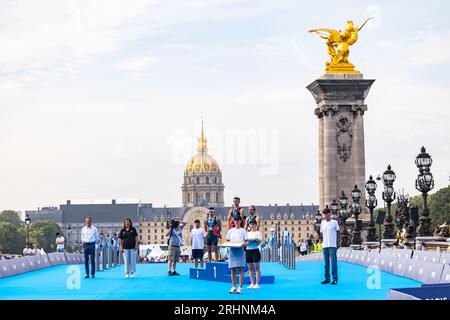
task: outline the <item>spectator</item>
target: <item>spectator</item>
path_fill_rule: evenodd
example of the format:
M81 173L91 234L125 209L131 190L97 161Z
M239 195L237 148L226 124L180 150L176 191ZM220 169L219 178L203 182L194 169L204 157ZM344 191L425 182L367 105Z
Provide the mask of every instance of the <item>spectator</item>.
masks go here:
M299 248L300 246L300 254L303 256L307 254L307 243L302 239Z
M128 218L124 220L124 226L120 233L119 237L120 241L119 246L120 246L120 250L123 254L124 261L125 267L125 276L126 278L130 277L133 278L136 271L136 263L137 257L136 257L138 245L138 234L136 230L132 224L131 219Z
M33 251L32 252L31 244L29 243L27 243L25 248L23 250L23 256L25 256L32 255Z
M3 253L1 249L0 251L0 261L5 260L7 259L3 256Z
M180 248L183 244L182 229L178 220L174 220L171 227L166 235L168 238L169 249L168 252L168 276L176 276L181 275L176 272L176 264L179 260L181 252Z
M307 240L307 246L308 254L310 254L313 250L313 241L311 237Z
M41 254L40 249L39 249L37 244L36 243L32 245L31 255L36 255Z
M92 217L87 217L85 220L85 225L81 231L81 241L83 248L84 257L85 263L85 269L86 273L85 278L89 278L89 258L91 261L91 277L95 279L95 254L96 248L99 243L99 235L98 231L96 227L92 225Z
M56 234L56 244L57 252L64 252L64 245L65 239L59 232L57 233Z
M325 279L320 283L325 284L330 283L330 264L332 273L333 281L332 279L331 284L338 284L338 277L337 254L336 256L337 248L337 244L338 234L340 229L338 224L336 220L331 219L331 209L325 208L322 212L326 218L322 220L320 227L320 232L324 240L324 248L323 252L325 264ZM322 247L321 241L319 241L320 250Z

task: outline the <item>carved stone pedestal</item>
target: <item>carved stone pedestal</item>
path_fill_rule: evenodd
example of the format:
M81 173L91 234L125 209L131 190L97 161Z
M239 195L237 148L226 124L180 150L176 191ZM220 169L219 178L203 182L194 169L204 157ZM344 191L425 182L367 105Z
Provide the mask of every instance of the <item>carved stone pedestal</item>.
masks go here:
M364 125L363 116L368 107L363 103L374 81L363 79L362 74L325 74L307 87L314 97L317 106L315 113L319 121L319 180L320 210L324 209L327 204L331 204L333 199L337 199L342 189L348 195L356 184L361 188L365 185L365 160L364 137ZM360 219L368 220L368 215L364 207ZM365 193L362 194L361 203L365 203Z

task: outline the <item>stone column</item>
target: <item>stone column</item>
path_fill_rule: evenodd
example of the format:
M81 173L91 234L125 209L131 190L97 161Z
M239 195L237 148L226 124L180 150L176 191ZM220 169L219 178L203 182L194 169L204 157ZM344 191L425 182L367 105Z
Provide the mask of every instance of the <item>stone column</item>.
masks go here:
M364 104L364 100L375 80L365 80L361 74L326 74L307 87L315 99L317 106L315 113L319 118L319 180L320 210L337 198L342 189L350 199L350 193L356 183L363 194L361 201L362 212L361 219L366 219L365 196L365 159L363 114L368 109Z
M365 182L366 182L365 163L365 153L364 130L364 124L363 117L364 113L367 109L367 105L360 105L358 106L353 106L352 109L354 113L353 136L352 146L353 160L353 175L355 183L359 188L362 192L362 196L360 201L362 210L361 214L360 219L365 220L369 218L367 209L365 205L366 201Z
M323 113L318 109L316 109L316 114L318 118L319 122L318 131L319 156L319 193L320 197L319 202L319 208L324 208L325 206L324 193L324 170L323 172L324 164L324 155L323 151L324 137L323 135L324 125Z
M324 177L323 188L323 196L324 204L322 204L323 208L327 205L331 204L333 199L335 199L338 192L337 189L337 163L336 159L337 151L337 145L335 141L336 137L335 112L339 108L336 106L327 106L323 106L323 111L324 115L323 120L323 167L322 169Z

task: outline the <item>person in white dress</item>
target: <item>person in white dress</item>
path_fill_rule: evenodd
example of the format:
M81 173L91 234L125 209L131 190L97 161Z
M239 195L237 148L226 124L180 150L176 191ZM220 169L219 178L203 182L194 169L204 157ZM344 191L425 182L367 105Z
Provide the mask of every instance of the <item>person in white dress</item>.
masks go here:
M228 263L231 270L231 275L232 287L229 292L232 293L236 293L240 294L243 293L242 287L244 274L243 270L246 264L244 247L247 243L247 233L243 227L242 229L242 219L240 215L236 215L235 220L234 227L230 229L227 233L226 240L233 243L238 243L243 245L239 247L230 247L229 258ZM236 290L236 276L237 270L239 273L239 286Z

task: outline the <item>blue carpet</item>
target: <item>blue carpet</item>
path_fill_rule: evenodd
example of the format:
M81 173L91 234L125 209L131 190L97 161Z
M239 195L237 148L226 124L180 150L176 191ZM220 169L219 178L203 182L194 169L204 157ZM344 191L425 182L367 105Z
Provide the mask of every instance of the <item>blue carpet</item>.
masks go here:
M342 300L346 299L355 300L375 300L386 299L389 288L404 288L421 286L419 282L380 271L380 288L369 289L367 282L371 275L365 267L343 262L339 262L339 285L320 285L323 275L323 262L298 262L296 270L289 270L277 263L262 263L262 272L268 275L275 275L275 284L262 285L260 290L249 290L244 288L244 295L232 295L228 293L230 285L226 283L189 279L189 269L192 264L178 264L177 271L183 275L171 277L167 276L167 264L152 264L138 265L136 278L124 279L123 266L97 273L96 279L81 279L81 289L68 289L66 283L69 276L67 270L69 266L65 265L52 267L11 277L0 279L0 300L15 299L37 300L41 299L60 300L70 300L74 299L93 300L97 299L104 300L140 300L145 299L154 300L212 300L256 300L271 299L276 300L305 299L312 300L321 299ZM80 266L81 275L84 275L84 267Z

